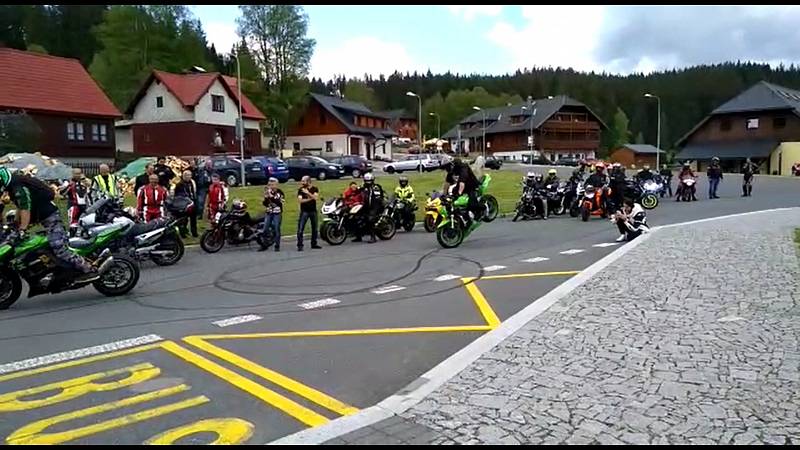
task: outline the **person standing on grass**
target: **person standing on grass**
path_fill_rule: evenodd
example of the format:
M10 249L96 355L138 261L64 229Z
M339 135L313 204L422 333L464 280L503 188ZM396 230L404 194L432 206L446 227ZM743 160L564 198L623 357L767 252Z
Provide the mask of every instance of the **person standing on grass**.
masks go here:
M319 196L319 190L311 184L309 175L302 177L301 182L301 186L298 191L297 197L300 205L300 212L298 221L297 236L297 247L298 251L303 251L303 235L305 228L306 222L311 221L311 249L321 249L317 242L318 232L317 203Z
M275 252L279 252L281 239L280 228L282 220L282 214L285 198L283 191L278 188L278 179L271 177L265 190L263 204L266 208L266 213L264 221L264 231L265 237L271 227L274 232L275 243L274 248ZM268 247L262 247L257 251L265 251Z

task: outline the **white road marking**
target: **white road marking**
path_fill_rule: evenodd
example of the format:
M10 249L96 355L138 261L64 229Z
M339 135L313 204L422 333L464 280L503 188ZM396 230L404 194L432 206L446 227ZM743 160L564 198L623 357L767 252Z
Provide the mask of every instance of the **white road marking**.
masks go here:
M306 310L314 309L326 306L328 306L340 303L340 300L333 298L327 298L315 301L301 304L297 305Z
M730 322L744 320L744 318L743 317L735 316L726 316L716 320L719 322Z
M217 321L211 323L217 326L221 327L225 327L233 325L255 321L262 319L262 317L257 315L246 315L242 316L239 316Z
M568 250L560 252L560 254L569 255L580 253L586 251L582 249L571 249L569 250Z
M619 245L619 243L601 243L599 244L594 244L593 247L603 248L613 246Z
M534 263L541 262L549 260L549 258L543 257L534 257L532 258L521 260L521 262Z
M163 338L154 334L133 338L90 347L57 353L0 365L0 374L9 373L71 360L143 345L163 340Z
M491 265L493 266L484 267L483 270L485 272L490 272L495 271L502 270L506 268L506 266L500 265Z
M393 292L400 291L406 289L405 287L396 285L390 285L384 287L373 290L371 292L379 295Z
M461 276L459 275L449 274L445 274L434 278L434 281L440 282L443 281L447 281L461 278Z

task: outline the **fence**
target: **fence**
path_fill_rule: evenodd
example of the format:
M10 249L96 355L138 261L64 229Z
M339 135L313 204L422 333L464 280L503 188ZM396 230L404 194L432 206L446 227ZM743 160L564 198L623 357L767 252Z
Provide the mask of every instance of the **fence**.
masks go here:
M80 168L84 174L88 177L92 177L99 174L99 168L102 163L96 162L70 162L69 165L74 168ZM115 169L115 165L113 163L109 163L108 165L112 173Z

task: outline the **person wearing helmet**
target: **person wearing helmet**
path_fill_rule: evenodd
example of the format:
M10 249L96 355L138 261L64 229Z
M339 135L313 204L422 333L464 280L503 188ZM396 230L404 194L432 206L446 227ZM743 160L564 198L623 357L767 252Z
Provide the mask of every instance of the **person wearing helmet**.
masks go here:
M375 183L375 176L371 173L366 173L363 177L363 184L361 188L364 206L360 212L364 215L366 226L366 230L370 235L369 243L373 243L377 241L375 233L374 226L378 216L384 208L385 192L380 184ZM362 235L357 235L353 242L360 242L362 239Z
M748 157L742 169L743 177L743 197L752 196L752 179L755 172L758 166L752 162L750 158Z
M595 187L600 188L608 184L608 178L604 172L605 166L601 161L595 165L592 173L587 180L586 183Z
M479 202L477 200L477 190L479 186L479 182L474 173L469 166L460 159L456 158L449 167L445 179L443 192L449 192L456 197L463 195L468 195L468 209L470 214L473 219L479 218L481 214Z
M653 179L654 175L650 169L650 166L646 164L643 167L636 175L637 180L640 181L648 181Z
M51 249L55 257L67 265L73 267L83 273L75 280L79 282L88 282L98 279L100 275L96 267L80 256L68 250L68 237L59 212L54 202L54 191L40 179L28 175L12 174L6 167L0 167L0 190L8 193L11 201L17 206L18 225L15 240L24 240L28 227L35 224L41 224L44 228Z
M678 185L675 194L677 202L681 201L681 196L682 196L684 187L682 183L684 179L689 178L696 179L696 175L692 170L689 162L685 162L678 176ZM691 188L692 201L697 201L696 194L696 187L693 185Z
M669 169L667 164L663 164L659 174L662 178L666 189L668 192L669 197L672 197L673 193L672 191L671 182L673 175L672 170ZM662 198L664 194L662 189Z
M415 201L415 197L413 187L410 187L408 177L403 175L404 176L400 176L398 181L399 185L396 187L394 192L397 199L402 201L409 205L413 205Z
M709 183L709 199L720 199L717 195L717 190L720 182L723 178L723 174L720 165L720 161L718 157L713 157L710 165L707 170L707 175Z
M552 186L551 189L555 189L560 181L557 172L558 171L554 168L548 170L548 174L544 182L545 186Z
M609 184L611 188L614 204L620 207L623 205L624 198L627 187L625 170L620 163L614 163L610 171L609 176L610 179Z
M524 186L530 188L535 188L536 186L536 179L537 175L534 171L529 171L526 175L523 181L524 181Z
M535 204L538 209L540 216L543 220L547 220L548 216L549 216L546 195L546 187L547 185L544 178L542 174L538 173L534 175L534 193L535 191L534 200Z

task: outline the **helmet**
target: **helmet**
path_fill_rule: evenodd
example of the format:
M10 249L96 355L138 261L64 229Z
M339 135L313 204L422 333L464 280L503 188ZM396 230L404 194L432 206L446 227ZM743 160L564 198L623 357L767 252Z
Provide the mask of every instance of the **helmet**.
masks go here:
M407 176L400 176L399 179L399 183L401 187L405 187L407 186L409 181Z
M551 175L557 175L557 170L553 168L549 170L548 169L548 174Z
M0 167L0 191L1 191L7 187L11 180L11 173L8 169L4 167Z
M643 168L645 170L650 170L650 166L647 164L645 164Z
M622 167L621 163L617 162L616 162L612 164L612 168L617 169L618 169Z
M715 157L712 158L712 161L715 162L719 162L720 160L719 158L715 156Z
M604 170L605 166L606 165L602 162L598 162L595 166L595 171L597 172L601 172Z
M684 168L690 168L691 164L687 161L688 162L684 162L683 165Z
M237 211L241 211L246 210L247 207L246 202L240 199L235 199L232 203L232 210Z
M535 173L535 178L534 178L537 182L541 182L543 179L543 175L539 173L537 173L536 175Z
M372 184L374 181L374 175L371 173L367 173L363 175L363 178L364 184Z
M530 171L526 173L526 178L531 179L535 178L536 174L535 172L531 171Z

